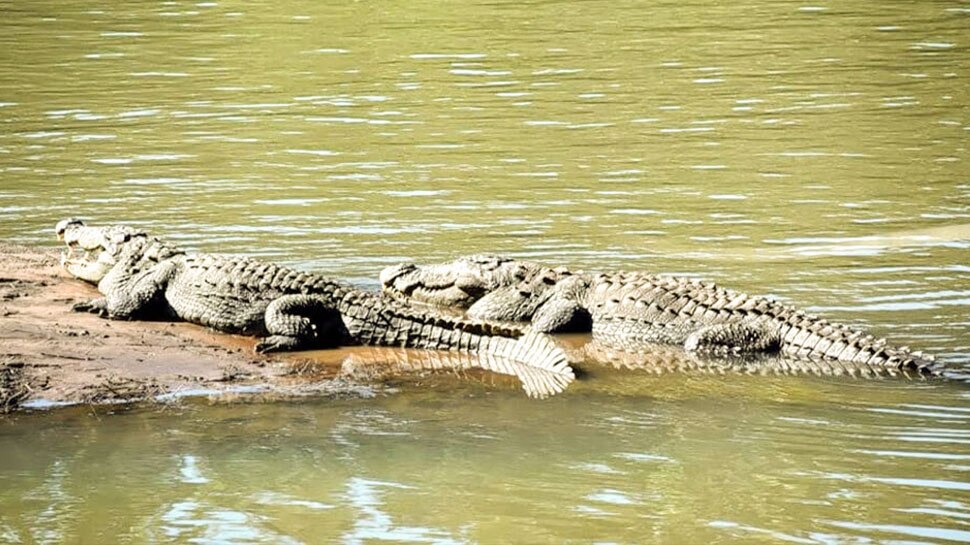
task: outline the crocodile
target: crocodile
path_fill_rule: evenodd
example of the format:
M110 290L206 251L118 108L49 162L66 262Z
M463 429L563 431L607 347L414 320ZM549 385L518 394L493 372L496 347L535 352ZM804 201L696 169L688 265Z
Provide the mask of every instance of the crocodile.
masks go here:
M895 346L855 328L835 323L766 297L749 295L698 280L636 272L587 273L494 255L472 255L442 263L420 266L410 262L388 267L379 275L384 292L393 296L437 307L452 307L464 310L467 317L480 320L529 322L534 330L544 332L593 332L593 338L612 347L634 351L645 344L678 344L688 351L717 355L778 354L809 363L792 367L824 375L852 373L862 367L884 375L900 370L929 375L940 374L940 366L933 357L902 346Z
M380 345L439 350L455 350L503 358L557 373L570 382L574 375L561 348L548 336L518 328L451 316L429 309L416 308L380 293L366 291L321 275L300 271L246 257L186 252L134 227L119 225L94 227L74 218L58 222L55 234L68 245L60 261L72 276L96 284L103 297L75 304L75 311L92 312L111 319L179 319L229 333L261 336L254 349L259 352L321 348L351 344Z

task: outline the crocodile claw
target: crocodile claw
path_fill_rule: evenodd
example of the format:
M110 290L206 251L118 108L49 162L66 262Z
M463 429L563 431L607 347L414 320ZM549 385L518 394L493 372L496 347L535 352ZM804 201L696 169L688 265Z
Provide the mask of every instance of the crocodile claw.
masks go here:
M94 300L78 302L72 305L72 310L76 312L84 312L96 314L102 317L106 317L108 314L105 302L101 299L94 299Z
M255 346L255 352L260 353L264 353L293 350L299 347L300 343L297 338L283 335L272 335L261 339Z

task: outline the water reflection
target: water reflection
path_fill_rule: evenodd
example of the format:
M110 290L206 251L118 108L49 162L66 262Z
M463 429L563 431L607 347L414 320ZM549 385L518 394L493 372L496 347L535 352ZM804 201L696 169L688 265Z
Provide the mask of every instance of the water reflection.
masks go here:
M70 533L70 529L76 522L76 509L81 502L79 498L73 497L65 488L65 481L69 480L68 461L58 459L47 470L41 485L35 489L26 493L23 498L29 503L41 504L29 524L28 535L39 543L62 543Z
M398 483L377 481L354 477L348 483L346 497L350 506L358 511L353 529L341 536L342 543L360 544L376 541L389 541L393 542L451 544L468 543L467 539L457 539L449 535L446 531L423 527L396 525L391 515L383 510L385 502L380 498L389 490L408 490L412 488Z
M181 457L180 478L181 482L191 484L204 484L209 482L208 478L203 477L197 465L197 458L193 455L184 455Z
M239 543L275 543L287 545L298 545L302 542L277 533L264 527L265 523L261 518L243 512L215 507L208 507L196 501L183 501L172 504L160 517L161 537L150 534L153 540L163 541L159 538L211 545L225 545Z
M964 530L947 528L895 525L870 524L845 521L824 521L829 525L866 534L884 535L885 534L941 540L965 543L970 542L970 532Z

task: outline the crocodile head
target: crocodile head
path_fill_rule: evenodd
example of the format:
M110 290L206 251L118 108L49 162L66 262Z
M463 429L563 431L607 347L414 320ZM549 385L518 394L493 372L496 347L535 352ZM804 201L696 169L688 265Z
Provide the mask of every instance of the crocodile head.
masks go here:
M467 308L481 298L494 290L526 281L538 274L541 268L535 264L504 257L489 255L473 255L458 258L451 262L426 265L406 263L385 268L379 276L385 292L395 296L437 306Z
M61 255L61 264L69 273L78 278L93 283L98 283L119 261L123 253L136 251L144 253L150 242L158 241L143 231L127 226L119 225L100 227L87 226L82 220L71 218L56 223L55 232L58 239L63 241L68 248Z

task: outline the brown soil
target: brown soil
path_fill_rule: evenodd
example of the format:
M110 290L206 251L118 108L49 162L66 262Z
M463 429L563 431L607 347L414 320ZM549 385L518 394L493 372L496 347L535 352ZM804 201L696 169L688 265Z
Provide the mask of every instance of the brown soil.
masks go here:
M57 252L0 244L0 413L24 407L39 407L63 404L94 404L166 399L182 395L232 393L258 391L275 395L296 395L310 393L362 395L370 391L341 371L345 359L354 350L320 351L264 356L253 353L254 338L223 334L187 323L114 321L71 311L71 304L99 296L95 287L74 279L60 268Z

